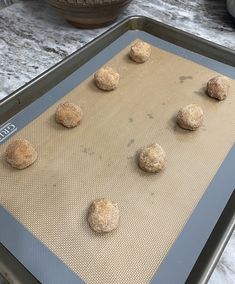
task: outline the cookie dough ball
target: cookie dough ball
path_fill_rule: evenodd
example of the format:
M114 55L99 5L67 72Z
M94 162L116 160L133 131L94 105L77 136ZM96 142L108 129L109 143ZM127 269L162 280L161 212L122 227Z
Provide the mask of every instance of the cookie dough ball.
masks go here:
M177 122L180 127L189 130L195 130L201 126L203 122L203 111L201 107L195 104L190 104L180 109L177 115Z
M118 227L119 223L120 215L117 203L115 203L105 198L100 198L102 199L97 199L93 201L89 208L88 213L88 222L91 228L95 231L99 233L105 233L110 232L114 230Z
M151 54L151 47L148 43L141 41L137 41L131 48L129 54L130 58L134 61L138 63L142 63L146 62L149 58Z
M224 76L218 75L209 80L207 84L207 94L211 97L220 100L225 100L228 95L229 90L230 86L230 83L228 78Z
M97 71L94 75L94 79L97 87L102 90L106 91L110 91L116 89L119 83L120 77L120 76L113 68L106 66L107 67L103 67Z
M13 167L19 169L23 169L29 166L35 162L37 158L37 153L36 148L32 143L25 139L17 139L10 143L7 148L5 154L6 161Z
M77 126L80 122L83 114L81 109L80 106L70 102L65 102L58 105L55 115L55 119L57 123L61 124L64 126L68 128L72 128Z
M147 146L146 146L139 151L138 162L139 167L143 170L147 172L153 173L157 173L164 169L166 162L166 154L162 147L158 144L154 143Z

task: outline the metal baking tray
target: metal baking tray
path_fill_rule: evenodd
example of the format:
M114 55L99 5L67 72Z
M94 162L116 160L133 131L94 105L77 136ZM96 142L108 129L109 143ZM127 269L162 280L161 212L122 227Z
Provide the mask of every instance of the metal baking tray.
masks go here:
M98 67L103 65L127 45L137 38L141 38L162 49L207 67L212 70L229 76L235 80L235 53L227 49L166 25L144 17L129 17L101 36L35 79L0 102L1 113L0 118L0 143L2 144L15 133L24 127L91 75ZM235 164L235 147L233 146L206 191L184 228L161 263L150 283L206 283L210 276L235 226L234 214L235 196L234 192L235 180L232 170ZM5 229L0 231L0 241L41 283L84 283L81 279L73 272L53 253L5 209L0 206L0 226ZM211 200L213 196L213 206L209 207ZM73 80L76 75L78 80Z

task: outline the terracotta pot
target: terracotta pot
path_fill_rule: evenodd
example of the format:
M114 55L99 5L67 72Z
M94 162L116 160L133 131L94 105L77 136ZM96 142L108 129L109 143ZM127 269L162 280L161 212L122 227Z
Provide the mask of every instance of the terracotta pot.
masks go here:
M49 4L55 8L56 8L58 12L64 16L66 20L72 24L77 27L84 28L92 28L104 26L109 24L113 22L123 10L132 0L72 0L74 1L68 0L48 0Z

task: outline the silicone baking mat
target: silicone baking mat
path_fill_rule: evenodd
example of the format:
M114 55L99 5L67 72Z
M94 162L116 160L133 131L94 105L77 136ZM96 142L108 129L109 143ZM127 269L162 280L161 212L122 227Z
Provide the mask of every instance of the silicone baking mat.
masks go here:
M54 122L54 114L57 104L53 106L18 133L6 143L0 146L2 157L0 165L1 179L4 185L1 189L0 201L5 208L87 283L145 283L149 282L184 226L234 142L235 138L235 121L234 104L235 82L231 79L230 95L226 101L219 102L206 96L205 85L215 72L186 59L152 46L152 55L149 61L144 64L137 64L131 61L128 56L129 46L123 50L106 64L115 68L121 75L120 87L112 92L104 92L97 89L91 76L68 94L60 101L70 101L81 105L84 115L81 125L74 129L66 129ZM86 221L87 209L91 201L98 197L106 197L118 202L121 214L120 226L115 232L105 235L99 235L92 232ZM4 161L3 154L8 143L17 137L28 139L37 145L39 158L34 165L22 171L14 170ZM136 152L140 147L153 142L161 143L167 154L167 166L163 172L156 175L141 172L136 163ZM190 103L198 103L203 108L205 115L204 124L198 131L192 132L180 129L175 122L175 116L179 108Z

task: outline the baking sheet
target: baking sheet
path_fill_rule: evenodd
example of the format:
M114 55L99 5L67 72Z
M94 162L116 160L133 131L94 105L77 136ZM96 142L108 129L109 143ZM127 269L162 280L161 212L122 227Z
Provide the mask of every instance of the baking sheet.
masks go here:
M230 96L225 102L220 103L208 98L204 94L203 88L205 83L215 72L167 52L154 48L151 60L143 65L134 64L126 57L128 47L109 63L121 73L121 83L118 89L110 93L104 93L96 89L91 78L87 80L69 94L67 99L80 104L84 111L84 119L80 127L69 131L56 124L53 117L55 105L14 137L26 137L38 146L40 157L35 165L23 171L13 170L2 161L0 168L5 186L1 193L1 203L72 269L88 283L145 283L149 281L186 222L235 140L234 113L234 98ZM86 210L92 198L106 196L118 202L122 213L120 228L113 234L101 237L92 233L86 223ZM168 157L167 168L163 173L156 175L149 175L140 171L136 165L134 154L138 148L154 141L159 143L165 148ZM205 111L205 124L198 132L188 132L175 127L174 115L180 107L191 102L199 103ZM6 145L2 145L0 149L3 154ZM233 81L231 93L235 90Z

